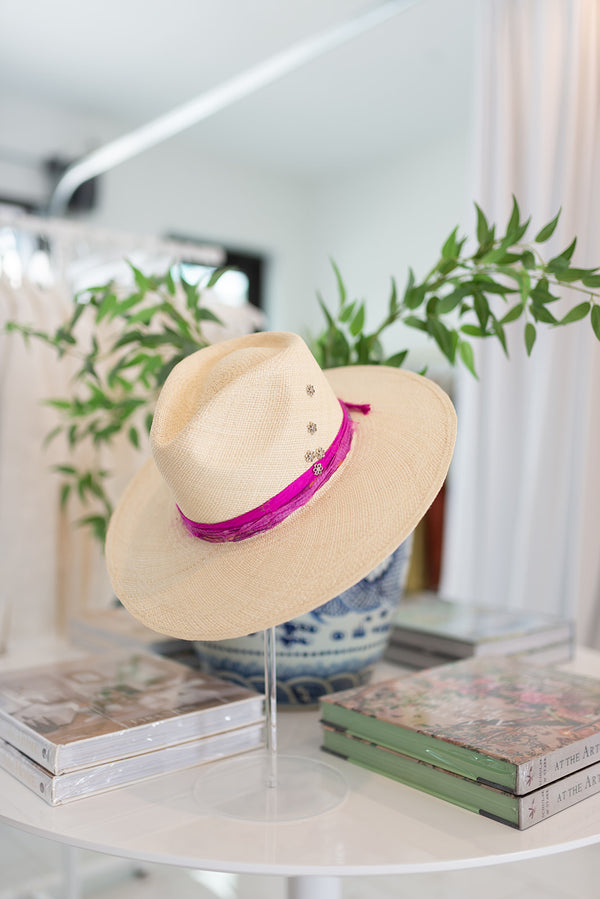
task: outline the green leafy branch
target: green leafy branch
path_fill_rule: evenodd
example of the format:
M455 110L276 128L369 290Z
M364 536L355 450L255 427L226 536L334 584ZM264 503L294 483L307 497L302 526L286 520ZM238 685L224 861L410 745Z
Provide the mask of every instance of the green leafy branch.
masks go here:
M600 287L600 268L577 268L570 263L577 243L575 238L564 251L545 261L539 247L551 238L557 226L560 212L528 241L531 219L523 220L515 197L505 232L498 235L477 203L476 248L472 253L466 250L467 238L458 235L458 227L453 230L442 246L439 259L420 283L411 268L403 294L399 296L396 283L392 278L387 314L373 332L366 331L366 301L349 298L339 268L332 262L338 289L338 309L333 313L319 294L318 300L325 319L325 328L311 344L319 365L325 368L356 364L384 364L397 367L403 365L408 354L407 348L386 357L381 340L383 332L397 322L426 333L453 366L459 360L477 377L471 338L496 338L508 357L506 325L523 319L523 336L527 353L531 354L540 326L559 327L589 317L596 337L600 340L600 313L599 296L595 289ZM559 292L566 288L575 293L578 300L566 313L559 316L553 312L552 305L560 299Z
M84 290L75 295L70 318L52 334L15 321L7 323L6 331L20 333L28 344L35 339L51 347L59 359L70 356L75 362L72 394L44 401L57 412L58 423L45 438L46 446L61 434L71 454L82 444L92 449L91 457L98 458L101 448L110 446L118 435L124 434L134 448L140 448L152 422L153 407L160 388L175 365L191 353L207 345L202 329L204 321L220 321L202 302L203 290L214 285L224 270L217 271L201 286L190 284L176 268L161 276L147 276L130 263L135 286L129 291L119 290L113 282ZM54 466L54 470L61 478L60 499L63 506L76 494L83 505L92 506L92 513L78 519L78 524L88 527L103 545L112 507L108 486L112 472L98 464L79 466L71 462Z

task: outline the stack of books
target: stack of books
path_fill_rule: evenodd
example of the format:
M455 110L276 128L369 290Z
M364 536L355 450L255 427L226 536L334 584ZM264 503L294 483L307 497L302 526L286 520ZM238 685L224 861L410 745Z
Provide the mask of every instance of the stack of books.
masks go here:
M324 749L367 769L513 827L525 829L600 791L600 680L570 674L551 668L493 656L463 660L391 680L325 696L320 700Z
M264 745L264 696L237 685L201 673L175 661L150 654L124 651L86 656L77 660L6 672L0 674L0 766L53 806L157 775L244 752Z
M158 634L133 617L122 605L118 604L104 609L88 611L70 618L68 624L68 636L71 642L84 650L95 653L118 648L142 651L176 657L194 644L192 642Z
M462 603L441 598L432 592L405 598L395 610L385 657L388 661L408 667L422 669L468 657L492 654L518 655L535 664L555 664L569 660L573 656L575 640L574 625L572 621L539 612L514 610Z

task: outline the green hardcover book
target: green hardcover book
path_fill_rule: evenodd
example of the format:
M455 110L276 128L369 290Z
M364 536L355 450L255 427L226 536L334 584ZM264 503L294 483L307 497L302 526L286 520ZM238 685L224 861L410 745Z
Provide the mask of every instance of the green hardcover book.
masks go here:
M600 680L571 674L546 666L533 666L519 660L493 656L468 659L383 682L331 694L321 698L321 716L324 723L468 778L485 782L522 795L600 760Z
M323 727L323 748L362 767L484 816L489 817L519 829L525 829L567 808L600 791L600 762L522 796L469 779L340 731Z

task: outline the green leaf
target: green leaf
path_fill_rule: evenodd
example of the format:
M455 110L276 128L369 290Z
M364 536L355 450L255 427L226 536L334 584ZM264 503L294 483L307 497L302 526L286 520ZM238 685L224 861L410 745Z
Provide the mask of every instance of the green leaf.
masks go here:
M442 352L451 363L453 361L456 348L457 338L442 322L435 318L427 318L427 330L432 335Z
M522 314L525 307L523 303L519 303L514 306L500 319L500 323L504 325L514 321L518 319Z
M586 269L570 267L565 270L559 271L556 275L557 280L564 283L570 283L582 280L583 276L587 273Z
M476 202L475 204L477 216L476 235L480 245L486 243L489 238L490 230L486 217L481 208Z
M144 295L140 293L135 293L117 302L111 313L111 320L119 316L126 318L129 310L135 308L143 300Z
M426 294L426 289L425 285L418 285L405 292L404 301L406 308L413 310L419 307L422 303Z
M209 321L221 325L223 324L222 320L214 313L206 307L200 306L195 310L195 317L197 322L204 321Z
M459 287L458 289L449 294L444 297L440 298L437 308L438 314L445 314L454 310L461 302L464 296L464 292Z
M542 243L546 241L551 237L555 230L561 213L560 209L555 218L540 230L534 239L538 243Z
M61 487L59 500L61 509L65 507L69 496L71 491L71 483L62 483Z
M485 296L479 291L474 292L474 309L481 327L485 331L490 314L490 309L489 304Z
M137 429L133 426L131 426L128 431L128 438L131 444L137 449L139 449L139 437Z
M132 315L128 319L128 324L131 325L139 323L148 325L153 319L154 315L162 311L164 304L160 303L151 306L147 306Z
M388 366L395 367L401 367L403 364L408 354L408 350L404 350L389 357L385 360L384 364Z
M587 287L593 288L600 287L600 274L588 274L582 277L582 284Z
M62 464L63 465L56 465L52 467L52 470L62 474L71 475L76 475L76 468L70 465L66 465Z
M118 302L116 294L112 292L107 292L97 306L96 322L99 323L106 317L113 317Z
M546 304L557 301L559 298L551 293L549 289L549 283L546 277L541 277L537 283L530 291L530 297L536 304Z
M397 314L398 310L398 298L396 280L392 277L391 282L391 288L389 300L388 305L388 311L390 318L394 318Z
M146 276L128 260L126 260L134 276L134 280L141 292L145 293L151 286L150 279Z
M376 363L377 359L372 356L373 340L374 339L365 337L365 335L361 334L356 342L355 347L357 364L363 365Z
M350 319L354 313L356 306L356 300L346 304L341 311L339 317L340 322L347 323Z
M360 306L357 312L349 326L351 334L355 337L361 332L364 326L365 318L365 305L363 301Z
M171 296L174 296L176 292L176 288L175 283L171 269L169 269L165 276L165 283L168 291Z
M481 328L480 326L468 324L466 324L461 327L460 331L470 336L481 338L486 337L486 331Z
M600 305L594 304L591 311L591 321L592 327L596 336L599 341L600 339Z
M446 260L455 258L457 254L457 239L458 225L448 237L442 247L441 253L442 259Z
M345 304L347 296L345 285L338 267L334 260L330 258L330 262L332 266L335 276L338 291L339 303L340 308Z
M525 326L524 333L525 344L527 353L529 355L531 354L536 338L536 331L535 327L531 322L527 322Z
M509 356L505 333L504 329L502 325L495 317L492 321L492 326L493 330L497 337L502 347L504 352L507 357Z
M536 269L536 260L533 252L527 250L522 253L521 259L523 266L527 269Z
M232 266L222 266L215 269L211 274L206 284L207 289L214 287L223 276L225 274L230 271L234 271L236 269ZM198 289L196 293L199 293Z
M513 204L511 214L506 231L506 238L509 239L513 233L515 233L519 227L520 221L520 212L518 203L513 193L512 198Z
M427 325L424 320L420 319L416 316L408 316L403 319L403 323L409 327L423 331L427 332Z
M408 275L403 297L403 301L406 305L406 299L409 294L412 290L415 284L415 276L412 267L409 267Z
M317 300L322 311L326 319L327 323L330 328L335 328L335 322L320 293L317 293Z
M54 439L63 429L61 425L57 425L46 434L43 441L43 449L47 448Z
M501 284L493 280L490 276L481 274L476 274L473 279L474 284L486 294L490 293L505 296L516 292L515 288L510 287L504 284Z
M426 305L426 314L428 317L431 316L437 317L437 311L440 301L437 295L431 296Z
M573 255L577 242L577 237L574 237L570 245L562 252L561 257L566 259L570 261Z
M46 405L51 406L60 410L71 410L72 405L71 401L67 400L51 399L46 399L48 400L43 400L43 404Z
M474 361L474 355L472 347L467 341L461 340L459 343L459 354L463 363L474 377L478 378L475 368Z
M576 322L586 317L590 311L591 304L588 300L579 304L572 308L559 322L560 325L564 325Z
M546 306L534 303L532 303L529 308L532 315L535 320L549 324L555 324L558 322L556 318Z
M91 515L89 516L82 517L77 520L77 526L86 526L90 528L95 537L100 543L103 546L105 542L107 529L108 527L109 516Z

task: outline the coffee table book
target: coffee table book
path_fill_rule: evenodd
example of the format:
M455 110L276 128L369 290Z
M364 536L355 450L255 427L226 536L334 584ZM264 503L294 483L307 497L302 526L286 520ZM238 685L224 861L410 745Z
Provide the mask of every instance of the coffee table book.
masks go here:
M87 656L80 659L6 672L0 674L0 737L53 774L57 774L120 759L264 721L264 696L242 687L204 674L183 664L162 657L140 652L121 651Z
M9 773L51 805L58 805L141 781L149 778L246 752L264 746L265 730L263 722L259 722L231 730L117 760L54 775L5 741L0 739L0 767Z
M418 670L446 664L456 661L457 657L394 641L387 644L385 656L386 661L408 668ZM515 652L505 652L504 655L511 655L530 664L547 665L555 665L570 661L573 657L574 651L573 641L569 640L554 644L532 648L528 650Z
M546 666L534 666L514 659L491 656L464 660L363 687L359 687L321 697L320 706L323 723L382 746L430 763L459 775L523 795L600 760L600 680L571 674Z
M325 726L323 730L323 749L375 773L385 776L476 813L522 830L528 828L600 791L600 761L552 783L521 796L451 772L370 742L356 736Z
M132 651L144 651L172 657L184 652L192 646L191 642L158 634L137 620L121 604L106 609L94 610L70 618L68 622L68 635L71 642L88 652L95 653L113 649L124 649Z
M563 660L572 657L574 649L574 625L572 621L535 611L513 610L451 601L429 592L404 599L394 612L387 655L388 659L401 663L406 659L416 667L425 667L426 661L421 665L417 649L423 652L422 660L433 657L435 663L481 655L538 652L551 647Z

